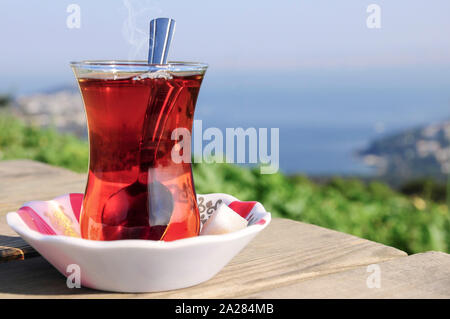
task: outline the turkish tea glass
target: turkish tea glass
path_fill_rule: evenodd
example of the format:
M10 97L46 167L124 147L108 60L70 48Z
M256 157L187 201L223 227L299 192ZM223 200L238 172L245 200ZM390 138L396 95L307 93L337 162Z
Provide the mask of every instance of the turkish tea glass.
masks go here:
M97 240L141 239L170 241L198 235L200 223L190 160L186 162L172 159L172 149L190 152L190 148L184 149L178 144L182 141L172 138L172 132L177 129L186 129L191 133L197 97L207 65L198 63L173 62L163 65L149 64L143 61L84 61L71 63L83 100L86 114L90 149L88 177L80 220L81 238Z

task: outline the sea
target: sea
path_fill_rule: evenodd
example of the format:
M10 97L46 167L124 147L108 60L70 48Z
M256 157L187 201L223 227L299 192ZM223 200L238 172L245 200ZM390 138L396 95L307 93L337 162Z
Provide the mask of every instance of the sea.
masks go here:
M214 127L224 130L228 128L279 128L279 162L281 171L290 174L327 175L369 175L373 173L373 169L365 165L357 155L358 151L368 146L370 142L408 129L450 119L450 67L407 67L346 69L342 68L330 69L278 70L247 70L243 71L219 70L210 67L205 77L197 103L195 119L203 121L203 128ZM70 77L42 79L37 87L35 81L28 83L22 78L19 86L0 81L0 91L8 87L15 87L16 94L30 94L48 90L59 85L74 85L70 78Z

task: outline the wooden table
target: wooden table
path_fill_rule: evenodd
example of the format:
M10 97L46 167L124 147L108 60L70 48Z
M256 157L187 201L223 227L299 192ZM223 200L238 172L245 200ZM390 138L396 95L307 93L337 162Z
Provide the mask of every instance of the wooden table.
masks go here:
M46 200L67 192L82 192L85 184L85 175L31 161L0 161L0 298L198 298L411 298L450 298L450 255L439 252L427 252L409 256L400 250L353 236L316 226L275 217L270 225L214 278L197 286L168 292L137 294L115 294L83 288L69 289L63 276L16 235L6 224L5 216L8 211L14 211L31 198ZM373 267L380 270L380 287L369 288L367 283Z

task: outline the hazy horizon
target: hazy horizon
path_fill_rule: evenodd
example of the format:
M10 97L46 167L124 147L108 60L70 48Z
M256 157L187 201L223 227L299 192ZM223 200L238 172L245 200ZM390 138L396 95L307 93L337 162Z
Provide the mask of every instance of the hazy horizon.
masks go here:
M0 92L12 87L20 87L26 79L53 78L68 82L72 75L68 66L69 61L91 59L146 59L148 46L147 42L148 20L158 16L170 16L178 22L170 53L170 60L189 60L205 62L210 65L209 73L221 73L233 70L246 71L289 72L301 70L316 70L389 69L414 67L431 68L450 68L450 20L448 16L450 1L436 0L431 4L426 0L370 1L350 0L343 2L325 0L288 2L231 0L226 2L196 1L113 0L91 1L52 1L26 2L22 0L3 0L0 15L0 33L3 41L0 68L3 73ZM373 2L381 7L381 29L369 29L366 24L367 6ZM68 28L65 21L70 14L65 11L72 2L80 6L81 28Z
M290 171L295 169L312 172L335 171L353 171L361 169L351 156L354 150L387 133L446 119L450 116L450 36L449 1L402 0L292 1L181 1L111 0L49 1L3 0L0 15L0 32L2 40L0 93L27 94L48 90L63 85L75 85L75 80L69 65L70 61L91 59L146 59L149 19L160 16L172 17L178 22L168 60L187 60L205 62L209 65L197 105L196 118L205 120L207 126L280 127L280 157L282 169ZM381 29L367 28L367 6L377 3L381 9ZM80 5L81 28L67 28L68 4Z

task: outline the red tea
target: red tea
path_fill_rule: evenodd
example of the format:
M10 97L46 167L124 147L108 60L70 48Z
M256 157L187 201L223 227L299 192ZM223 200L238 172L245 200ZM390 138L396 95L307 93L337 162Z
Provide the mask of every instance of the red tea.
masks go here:
M199 216L190 163L176 163L172 161L171 152L177 141L171 139L172 131L177 128L186 128L191 132L196 101L202 80L203 74L184 76L172 75L168 78L146 78L142 76L131 76L117 79L87 78L79 78L79 85L83 98L87 117L90 147L89 173L81 216L81 234L83 238L98 240L141 239L163 240L168 241L197 235L199 230Z

